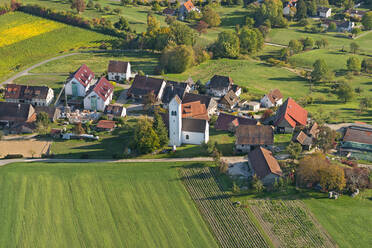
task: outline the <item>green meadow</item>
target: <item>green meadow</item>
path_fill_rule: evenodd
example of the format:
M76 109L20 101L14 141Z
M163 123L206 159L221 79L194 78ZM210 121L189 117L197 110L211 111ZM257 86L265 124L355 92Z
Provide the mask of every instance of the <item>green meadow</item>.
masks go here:
M177 167L188 164L168 163L104 163L94 164L82 163L78 164L68 163L19 163L4 166L0 168L1 187L0 198L0 215L1 219L0 232L0 247L7 247L187 247L217 247L216 242L184 187L178 175Z

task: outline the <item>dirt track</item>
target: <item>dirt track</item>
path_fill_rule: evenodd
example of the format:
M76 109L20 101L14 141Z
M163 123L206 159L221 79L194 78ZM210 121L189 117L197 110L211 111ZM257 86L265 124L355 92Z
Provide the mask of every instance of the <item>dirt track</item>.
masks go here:
M31 140L16 140L12 141L10 140L0 141L0 159L8 154L21 154L25 157L41 157L41 154L46 153L50 145L50 141L41 141L33 139L29 139Z

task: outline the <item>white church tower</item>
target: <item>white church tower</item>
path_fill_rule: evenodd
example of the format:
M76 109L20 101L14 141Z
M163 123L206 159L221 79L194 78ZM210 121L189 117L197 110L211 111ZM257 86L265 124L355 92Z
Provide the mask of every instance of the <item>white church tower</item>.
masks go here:
M171 146L181 146L182 142L181 138L182 126L182 112L181 107L182 103L180 98L179 98L177 94L176 94L169 104L169 141Z

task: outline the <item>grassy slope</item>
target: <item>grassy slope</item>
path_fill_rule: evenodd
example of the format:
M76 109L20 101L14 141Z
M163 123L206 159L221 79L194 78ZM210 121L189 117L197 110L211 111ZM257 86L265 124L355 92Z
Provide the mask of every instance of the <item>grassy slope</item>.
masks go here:
M62 28L23 40L7 46L0 47L0 57L2 58L0 61L0 79L18 71L14 69L17 65L22 69L32 64L47 58L50 57L56 56L60 53L65 52L83 47L96 47L100 42L105 40L108 41L116 38L79 28L65 25ZM0 16L0 25L5 25L11 28L14 21L21 24L22 20L26 23L30 22L30 19L36 21L41 20L41 18L17 12Z
M2 221L0 228L0 247L95 247L99 246L110 247L217 247L216 243L180 181L177 171L173 164L142 164L138 163L128 164L58 164L29 163L25 164L13 164L0 168L2 190L0 194L1 203L0 214Z
M354 198L347 196L343 196L337 200L331 200L327 198L323 198L317 199L312 198L303 200L304 202L310 209L322 225L330 234L339 245L341 247L368 247L372 242L372 218L371 213L372 207L372 203L371 199L372 195L372 191L361 192L361 196Z

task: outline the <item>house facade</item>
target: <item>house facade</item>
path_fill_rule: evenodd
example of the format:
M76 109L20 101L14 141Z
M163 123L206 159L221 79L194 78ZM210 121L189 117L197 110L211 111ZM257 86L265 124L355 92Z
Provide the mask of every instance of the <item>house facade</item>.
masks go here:
M126 108L124 106L116 104L108 104L110 105L106 106L104 113L106 115L110 118L108 119L113 119L115 117L125 117L126 115Z
M84 64L68 78L65 87L65 94L70 96L79 97L85 97L86 93L91 85L94 83L94 78L95 76L93 72Z
M0 123L8 127L12 127L14 125L27 123L31 123L35 121L36 121L36 112L34 108L31 104L21 103L4 102L0 102Z
M112 81L129 81L132 75L131 69L131 65L129 62L119 61L109 61L108 70L108 79Z
M34 106L48 106L51 104L54 97L54 92L51 88L44 86L29 86L25 85L7 84L5 88L5 92L4 97L6 102L19 103L28 103Z
M238 105L239 101L239 98L231 89L227 94L222 97L218 104L219 107L225 109L230 109L230 110L234 108Z
M146 76L136 75L130 88L128 89L127 96L136 100L141 100L145 98L148 94L153 93L156 101L161 101L164 91L166 84L166 82L162 79L150 77Z
M318 16L321 18L327 18L331 16L331 8L325 7L318 7L317 12L318 12Z
M277 132L284 133L292 133L294 130L296 126L305 127L307 124L308 112L304 109L291 98L289 98L284 102L283 106L282 104L276 113L276 114L274 118L274 126L276 127L277 131Z
M84 99L84 109L90 110L93 111L104 111L106 107L110 104L113 95L114 89L113 85L107 81L108 80L103 77L97 82L97 84L93 86L92 90L90 90L87 94Z
M198 144L207 143L209 139L209 124L207 118L196 117L195 114L191 114L188 111L185 115L183 112L183 108L181 100L176 94L169 104L169 144L174 147L180 146L183 144ZM204 108L206 110L205 105Z
M166 84L163 95L162 96L162 103L163 107L167 109L170 101L173 99L175 95L179 95L177 96L182 100L185 94L189 92L190 92L190 88L189 84L183 82L167 81Z
M182 100L183 103L197 102L198 101L202 104L204 104L207 109L208 115L211 116L217 112L217 109L218 105L217 101L212 98L212 97L204 95L189 93L185 93L185 94Z
M284 3L283 6L284 6L283 9L283 14L284 16L288 16L294 13L296 8L297 0L291 0L289 1Z
M260 102L261 106L265 108L269 108L282 105L282 101L283 97L279 89L276 89L271 91L262 98L261 98Z
M217 97L221 97L225 95L231 90L233 85L233 81L230 77L217 75L214 75L211 79L211 80L206 83L207 89L207 93L210 95Z
M178 12L178 17L180 20L184 20L190 12L195 11L199 11L194 5L191 0L189 0L181 4L181 5Z

